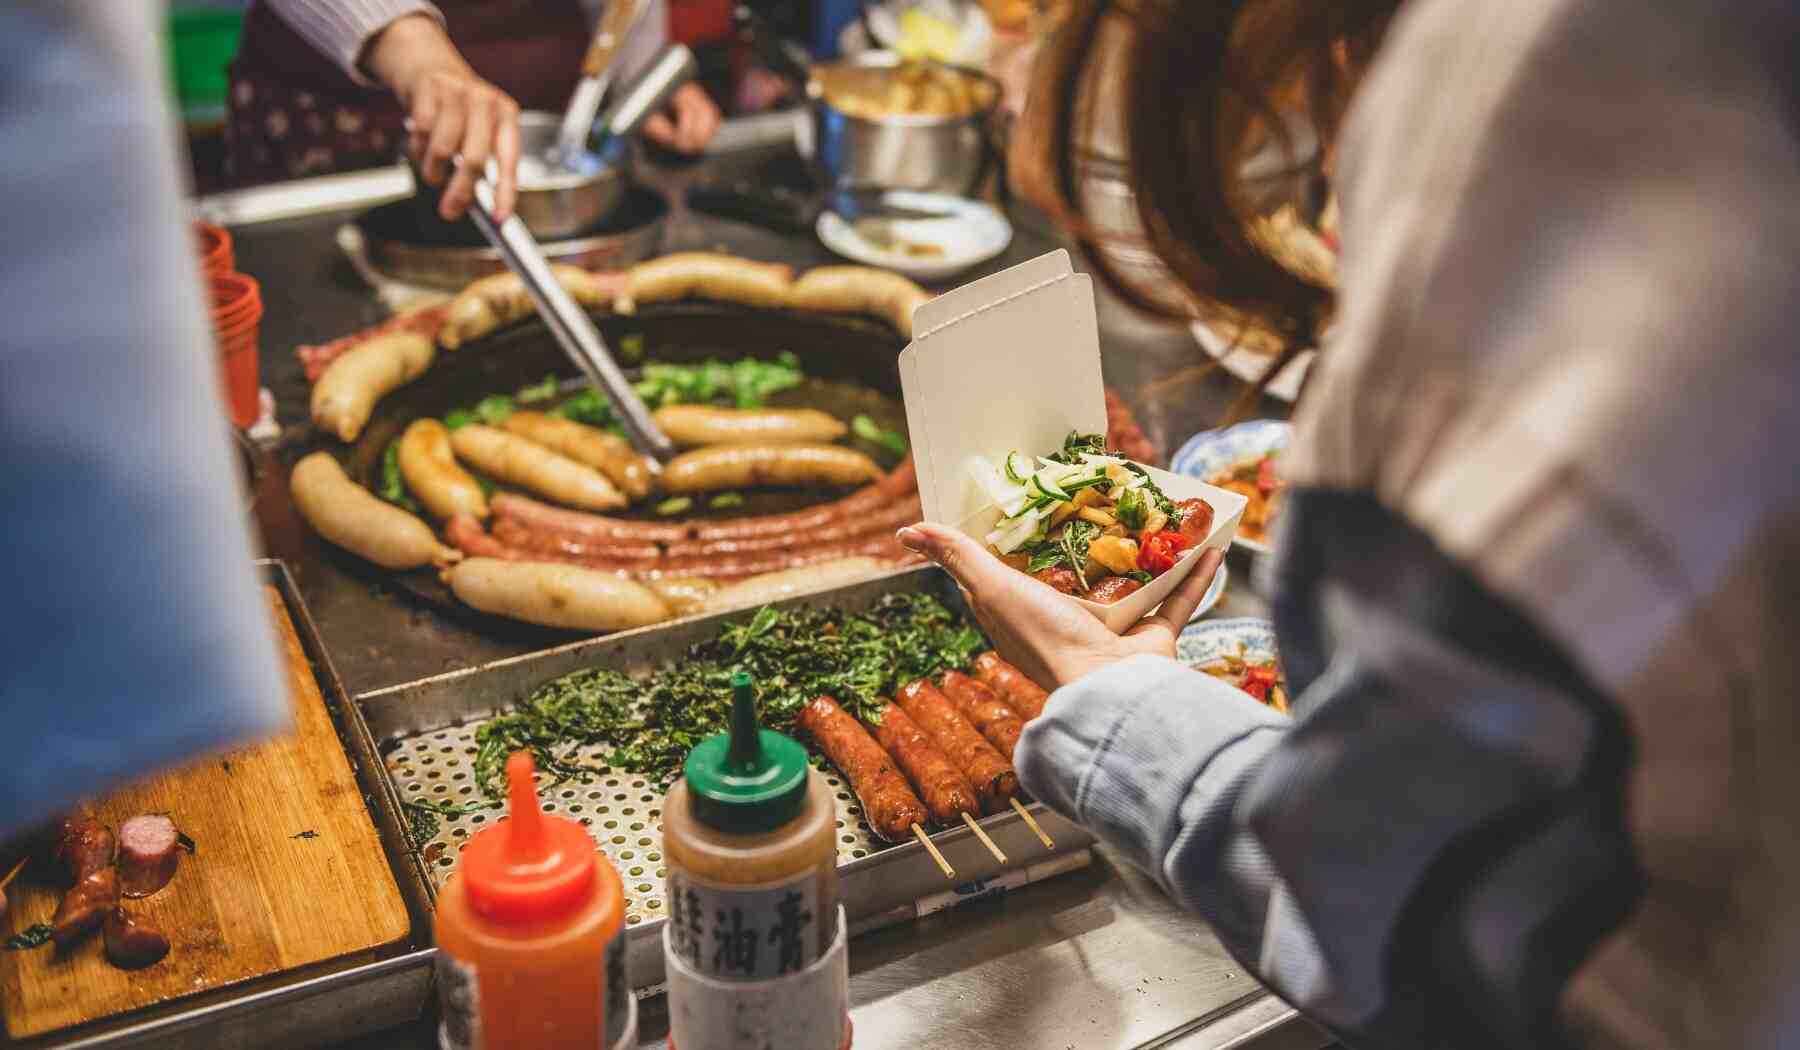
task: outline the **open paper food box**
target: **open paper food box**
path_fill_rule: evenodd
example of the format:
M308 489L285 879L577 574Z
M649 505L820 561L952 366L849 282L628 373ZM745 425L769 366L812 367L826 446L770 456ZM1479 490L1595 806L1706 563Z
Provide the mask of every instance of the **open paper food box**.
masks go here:
M1091 278L1073 272L1067 251L1058 250L942 295L916 308L913 340L898 358L924 519L950 525L982 542L1004 515L987 489L977 482L969 464L975 456L1001 465L1014 450L1035 458L1060 450L1070 432L1105 434L1107 421ZM1202 497L1213 509L1213 525L1204 542L1184 552L1179 561L1140 589L1109 605L1069 596L1114 631L1122 631L1156 608L1194 568L1204 548L1227 548L1247 503L1244 497L1194 479L1140 464L1171 501Z

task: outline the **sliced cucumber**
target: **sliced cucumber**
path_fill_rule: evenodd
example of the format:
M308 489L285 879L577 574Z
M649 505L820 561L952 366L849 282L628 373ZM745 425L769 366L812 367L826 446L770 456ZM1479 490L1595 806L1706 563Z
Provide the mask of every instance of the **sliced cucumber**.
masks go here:
M1061 476L1046 468L1032 475L1028 488L1032 489L1037 495L1048 497L1058 501L1066 501L1071 497L1060 485Z
M1030 458L1015 450L1007 456L1004 467L1004 472L1007 479L1016 484L1024 485L1034 472L1031 466Z
M1018 517L1005 521L987 536L987 542L1003 554L1011 553L1035 536L1038 530L1040 511L1029 511Z

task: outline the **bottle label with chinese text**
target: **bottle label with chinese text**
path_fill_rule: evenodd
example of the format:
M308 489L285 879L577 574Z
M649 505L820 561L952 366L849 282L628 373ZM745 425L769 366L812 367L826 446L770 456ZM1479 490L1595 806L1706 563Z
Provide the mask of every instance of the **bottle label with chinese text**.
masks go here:
M832 917L821 914L817 872L811 869L784 881L759 884L724 884L698 878L672 867L667 884L667 902L672 950L699 974L724 980L759 980L797 972L822 957L822 945L830 944Z

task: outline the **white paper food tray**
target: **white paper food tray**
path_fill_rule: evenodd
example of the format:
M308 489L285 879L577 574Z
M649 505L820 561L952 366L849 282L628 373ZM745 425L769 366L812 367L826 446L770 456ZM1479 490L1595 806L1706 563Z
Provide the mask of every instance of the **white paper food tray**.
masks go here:
M969 457L981 456L998 465L1014 449L1036 457L1060 449L1069 432L1106 433L1107 423L1092 286L1089 277L1073 273L1067 251L1058 250L944 294L916 308L913 339L898 360L924 519L950 525L981 541L1001 515L967 470ZM1247 503L1245 496L1146 465L1148 473L1172 500L1201 497L1214 509L1213 528L1202 545L1185 553L1175 566L1127 598L1108 606L1069 596L1114 631L1122 631L1153 610L1193 570L1202 548L1226 549Z

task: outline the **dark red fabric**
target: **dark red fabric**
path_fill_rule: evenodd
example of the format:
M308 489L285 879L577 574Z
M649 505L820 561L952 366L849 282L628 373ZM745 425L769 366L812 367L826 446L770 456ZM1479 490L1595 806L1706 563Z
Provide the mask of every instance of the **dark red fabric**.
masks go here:
M228 179L240 185L375 166L393 162L404 142L403 115L393 95L384 89L359 87L328 57L318 52L266 4L257 2L248 11L238 54L231 65L225 165ZM451 39L477 73L511 95L524 108L560 113L576 83L590 32L579 0L437 0Z

